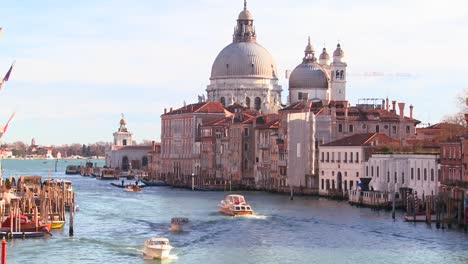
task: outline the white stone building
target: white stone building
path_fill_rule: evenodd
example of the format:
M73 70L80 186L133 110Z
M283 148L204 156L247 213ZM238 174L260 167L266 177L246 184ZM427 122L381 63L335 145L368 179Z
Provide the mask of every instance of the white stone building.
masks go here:
M224 48L216 58L213 64L211 73L210 82L206 89L208 97L208 101L216 101L220 102L225 106L231 105L235 103L257 110L265 114L271 113L275 113L281 108L281 94L282 88L278 83L276 63L268 51L256 41L256 32L253 23L253 14L247 9L246 2L244 2L244 10L239 14L233 36L233 42Z
M424 195L434 195L438 193L439 184L439 166L438 162L439 154L416 154L373 154L365 164L365 172L366 177L371 177L370 188L378 191L391 192L395 190L399 193L405 189L410 189L417 192L420 198Z
M395 141L384 134L374 133L367 133L363 134L358 134L335 141L319 146L319 195L330 195L334 193L339 192L344 194L351 190L356 190L361 177L364 177L364 163L368 158L372 148L382 144L386 144Z
M114 139L114 144L110 148L106 150L105 159L105 166L112 168L117 168L121 170L126 171L133 169L147 169L150 162L151 157L151 153L153 148L150 144L149 146L143 145L138 145L134 144L133 138L133 134L129 132L126 126L126 122L123 116L120 122L120 126L117 132L113 133Z

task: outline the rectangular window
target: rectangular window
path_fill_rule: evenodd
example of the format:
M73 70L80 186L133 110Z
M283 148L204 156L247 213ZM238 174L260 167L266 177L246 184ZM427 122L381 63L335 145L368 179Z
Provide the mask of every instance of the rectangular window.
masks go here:
M424 168L424 181L427 181L427 170L428 169Z
M431 181L434 181L434 169L431 169Z
M338 152L338 157L337 161L338 163L341 162L341 152Z
M322 152L321 155L321 162L324 162L324 152Z
M356 152L356 163L359 163L359 152Z
M411 175L410 176L411 180L414 180L414 168L411 168Z
M326 162L329 162L330 161L329 156L329 152L327 152L326 155Z
M342 124L338 124L338 132L341 132L339 133L343 132Z
M300 158L301 156L301 143L297 143L297 158Z
M249 136L249 129L248 128L244 128L244 136L247 136L245 137Z
M376 170L376 176L379 177L379 168L377 165Z
M347 152L344 152L344 156L345 154L344 158L344 162L347 163Z
M405 179L404 172L402 172L402 184L406 183L405 182Z
M394 175L394 182L397 183L397 172L395 172Z
M352 133L354 132L354 128L353 125L349 125L349 132Z
M353 163L353 152L350 152L350 163Z
M420 175L421 177L420 172L420 168L418 168L417 171L417 179L418 181L421 179Z

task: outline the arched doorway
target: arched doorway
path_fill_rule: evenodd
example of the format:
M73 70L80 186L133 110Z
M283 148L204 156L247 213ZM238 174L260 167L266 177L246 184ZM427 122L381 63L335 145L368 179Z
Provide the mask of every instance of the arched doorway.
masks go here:
M124 171L128 171L129 169L129 160L127 156L124 156L122 159L122 164L121 169Z
M246 97L246 107L249 108L250 108L250 103L251 105L250 98L248 97Z
M142 166L144 167L148 166L148 157L146 156L145 155L142 159Z
M342 176L341 172L338 172L337 175L337 188L338 190L342 190Z

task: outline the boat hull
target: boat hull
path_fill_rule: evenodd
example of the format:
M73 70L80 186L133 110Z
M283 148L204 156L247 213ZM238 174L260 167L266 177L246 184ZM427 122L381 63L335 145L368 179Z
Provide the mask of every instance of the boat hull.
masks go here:
M172 247L151 247L147 246L144 250L144 255L146 258L157 259L164 259L169 257Z
M63 228L64 224L65 226L65 221L52 221L51 228L52 229L58 229Z
M239 216L248 215L252 215L255 213L251 210L232 210L229 208L224 207L220 206L219 211L224 214L232 216Z
M32 238L43 237L51 235L48 231L29 232L10 232L0 231L0 235L1 237L10 238Z

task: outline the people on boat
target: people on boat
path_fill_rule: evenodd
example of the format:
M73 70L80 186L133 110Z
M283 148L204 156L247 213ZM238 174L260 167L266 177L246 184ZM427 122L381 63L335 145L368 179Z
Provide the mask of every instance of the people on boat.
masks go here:
M123 179L121 183L122 185L123 187L124 185L124 181Z

